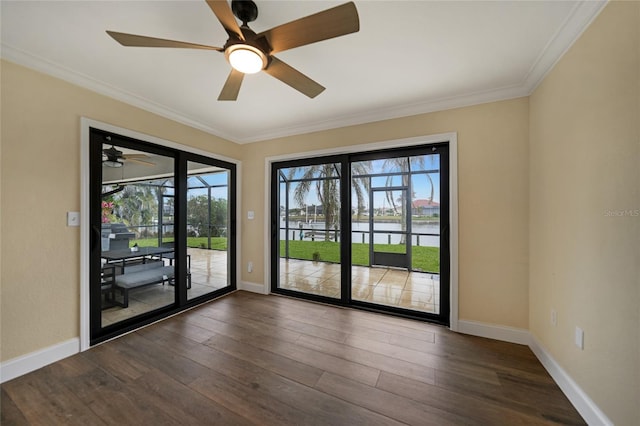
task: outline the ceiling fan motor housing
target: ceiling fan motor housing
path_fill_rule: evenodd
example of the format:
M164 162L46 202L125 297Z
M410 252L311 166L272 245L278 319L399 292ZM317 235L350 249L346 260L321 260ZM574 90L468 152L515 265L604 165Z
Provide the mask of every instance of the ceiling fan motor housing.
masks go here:
M232 0L231 5L232 11L235 16L245 25L249 22L256 20L258 16L258 9L256 5L253 1L249 0Z
M251 46L259 50L267 56L272 50L272 49L266 37L262 36L260 37L256 37L256 33L247 26L244 25L240 27L243 36L245 40L232 36L228 39L223 48L226 51L230 47L237 44L242 44Z

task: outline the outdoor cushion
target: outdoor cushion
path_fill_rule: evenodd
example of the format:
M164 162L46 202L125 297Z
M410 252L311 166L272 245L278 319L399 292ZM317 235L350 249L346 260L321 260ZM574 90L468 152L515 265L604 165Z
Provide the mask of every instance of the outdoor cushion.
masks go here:
M150 284L157 283L173 278L174 274L174 266L163 266L161 267L152 267L152 268L135 272L129 272L129 268L125 269L125 274L116 276L116 286L124 288L134 288Z
M152 262L147 261L147 262L143 264L127 265L124 270L125 274L133 273L153 269L159 268L164 266L164 262L158 261L150 261Z

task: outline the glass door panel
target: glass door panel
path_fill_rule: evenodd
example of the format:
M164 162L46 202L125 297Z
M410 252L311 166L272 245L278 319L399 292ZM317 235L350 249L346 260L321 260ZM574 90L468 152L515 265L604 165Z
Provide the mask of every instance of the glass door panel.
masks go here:
M100 204L101 220L100 233L100 293L94 292L101 300L91 306L100 306L100 326L105 327L175 303L174 269L167 259L173 255L173 228L174 158L141 150L123 147L106 140L102 143L101 188L100 196L95 198Z
M417 192L413 195L411 203L412 207L411 223L412 235L412 249L414 256L412 268L417 271L436 273L440 273L440 259L439 255L441 222L440 211L440 201L439 192L432 189L439 184L439 173L421 173L412 175L412 188L424 188L422 193Z
M441 240L441 187L440 154L431 154L411 157L411 185L413 192L411 203L412 255L412 272L405 285L405 297L404 302L408 308L435 314L441 314L440 284Z
M341 298L340 263L341 249L340 232L341 202L340 163L327 163L323 164L284 167L277 169L278 191L276 199L279 204L278 225L276 248L278 252L277 277L277 288L329 298Z
M196 162L188 161L187 198L187 298L192 299L221 289L230 286L230 246L229 242L230 207L230 170Z
M370 245L373 240L371 236L371 219L375 214L371 201L371 186L372 182L371 171L374 165L372 161L351 162L351 200L352 204L351 227L351 286L351 299L365 301L371 296L380 277L379 270L371 268L370 257Z
M440 280L440 175L438 154L410 155L405 156L381 158L351 163L352 178L351 185L352 203L354 210L352 221L352 248L351 293L352 300L388 307L387 309L417 311L427 314L440 314L439 284ZM354 195L367 191L367 196L360 195L360 200L356 203ZM367 255L361 254L366 245Z

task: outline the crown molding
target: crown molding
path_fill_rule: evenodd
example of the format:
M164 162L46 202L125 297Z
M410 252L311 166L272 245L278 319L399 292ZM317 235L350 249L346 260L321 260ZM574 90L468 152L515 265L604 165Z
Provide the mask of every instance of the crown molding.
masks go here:
M290 136L380 121L481 104L529 96L589 26L607 4L609 0L595 0L591 1L580 1L575 4L572 10L551 40L547 44L530 69L521 84L514 85L486 91L398 106L388 107L329 120L302 124L263 133L258 136L237 139L236 143L249 143Z
M60 79L83 88L125 103L163 117L233 142L233 136L213 127L190 118L170 108L86 75L9 45L0 42L0 58L34 70Z
M386 120L503 100L525 96L529 93L521 86L513 86L481 92L383 108L321 121L310 122L288 127L282 127L245 137L229 134L181 114L167 107L83 74L6 44L0 43L0 56L4 59L57 78L174 121L181 123L235 143L242 144L257 142L281 137L285 137Z
M288 127L281 127L263 131L247 136L228 133L185 115L166 106L129 92L6 44L0 42L0 57L7 60L49 75L177 122L238 144L244 144L368 123L424 114L439 111L523 97L531 94L607 4L606 0L578 1L567 18L536 60L521 83L485 91L407 104L389 106L326 120L308 122Z
M524 80L522 85L530 95L566 53L580 37L604 8L609 0L594 0L592 1L581 1L576 3L571 12L567 17L556 33L547 44L528 72Z
M305 123L300 125L282 128L269 132L262 132L259 136L237 139L236 142L241 144L264 141L277 138L297 135L357 125L412 116L451 109L458 108L523 97L529 94L523 86L510 86L503 88L422 102L392 106L327 120Z

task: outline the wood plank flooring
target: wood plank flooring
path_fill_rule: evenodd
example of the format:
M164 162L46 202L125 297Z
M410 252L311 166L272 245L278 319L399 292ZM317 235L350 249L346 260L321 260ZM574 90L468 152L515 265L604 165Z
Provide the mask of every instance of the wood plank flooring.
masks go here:
M311 303L277 296L264 296L240 291L185 313L104 344L3 384L1 395L1 425L9 425L345 425L515 425L586 424L527 347L457 334L438 326L378 314Z

